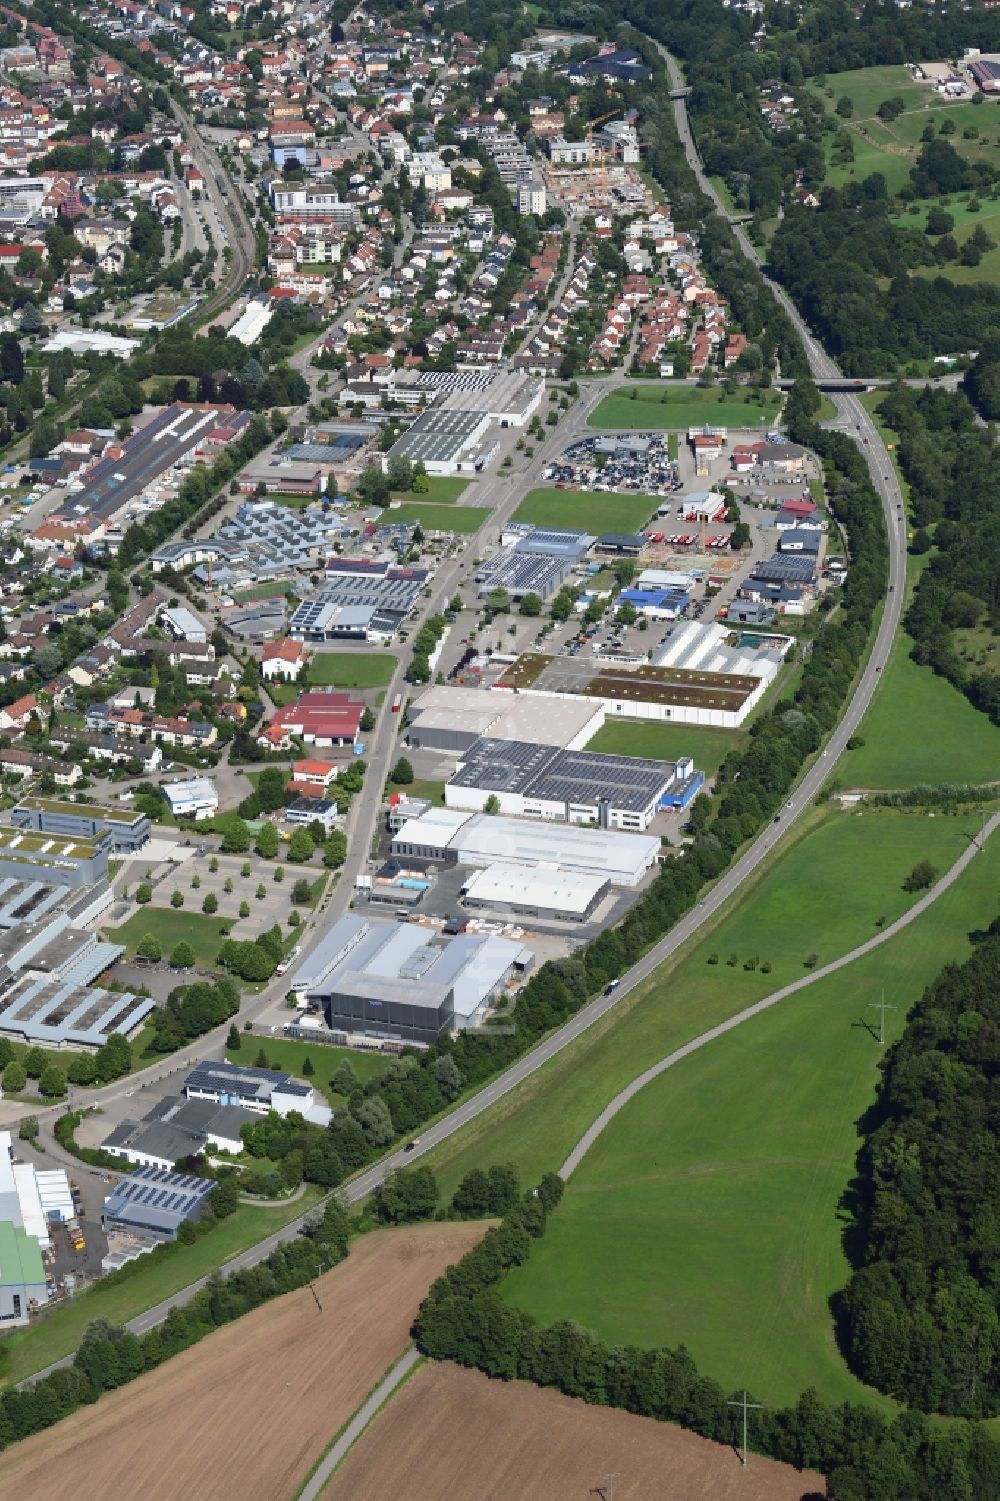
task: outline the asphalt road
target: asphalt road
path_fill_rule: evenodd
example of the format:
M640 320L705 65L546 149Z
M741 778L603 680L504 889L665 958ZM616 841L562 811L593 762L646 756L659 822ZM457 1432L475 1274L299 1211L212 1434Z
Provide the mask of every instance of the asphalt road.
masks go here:
M330 1476L366 1428L421 1358L420 1353L415 1346L410 1346L369 1395L320 1462L315 1470L298 1494L296 1501L317 1501Z
M419 1159L482 1114L564 1049L641 984L729 900L770 855L794 821L819 793L872 701L900 619L905 581L906 535L902 498L891 462L878 431L856 397L836 396L840 424L852 425L886 515L889 543L889 589L873 647L842 717L821 754L805 772L782 810L693 909L632 968L610 994L601 995L454 1111L424 1131L414 1150L393 1152L342 1187L340 1195L349 1206L362 1200L395 1168ZM369 771L352 813L352 851L339 879L334 910L345 907L367 854L381 803L381 790L395 743L395 717L383 710L371 749ZM547 459L567 441L562 423L538 446L532 468L516 479L492 478L487 488L499 496L497 508L463 550L435 578L429 613L446 601L478 544L513 512ZM801 335L814 376L834 379L841 373L813 338L780 287L772 288ZM276 1246L299 1234L304 1215L224 1265L227 1271L258 1263ZM208 1280L204 1277L129 1323L135 1333L156 1326L172 1308L189 1300ZM677 125L690 162L705 192L718 201L702 170L688 125L685 101L675 100ZM597 383L585 389L572 417L581 421L604 391ZM186 1066L214 1040L204 1038L200 1046L170 1058L171 1072ZM87 1103L97 1104L125 1093L121 1083L87 1095ZM387 693L387 703L402 681L405 659L402 655ZM743 251L758 265L758 256L737 226L733 228ZM241 1014L245 1017L275 999L267 991ZM661 47L675 83L680 80L674 61Z
M793 995L842 969L888 942L924 913L955 881L984 847L986 841L1000 825L1000 814L994 814L978 837L972 840L945 875L901 917L874 936L837 959L761 999L677 1049L639 1075L614 1097L586 1131L558 1171L563 1179L569 1178L593 1144L613 1118L652 1080L713 1041Z

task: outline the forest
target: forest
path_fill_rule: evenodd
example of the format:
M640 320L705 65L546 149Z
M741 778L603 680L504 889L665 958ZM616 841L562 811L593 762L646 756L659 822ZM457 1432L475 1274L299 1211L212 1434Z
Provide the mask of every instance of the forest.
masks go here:
M860 183L823 191L818 209L791 207L775 233L769 252L769 264L846 374L885 374L910 360L926 358L929 351L959 352L978 347L984 328L1000 316L1000 288L983 282L960 286L943 276L909 276L913 268L942 264L937 248L952 237L944 233L936 238L892 222L893 205L886 192L884 180L877 173ZM958 255L947 245L945 260Z
M581 1325L567 1321L545 1326L503 1299L499 1287L509 1267L525 1263L560 1202L563 1184L555 1174L548 1174L481 1241L431 1287L418 1315L415 1331L419 1349L434 1359L450 1359L501 1380L527 1380L594 1404L619 1408L683 1426L703 1436L734 1447L740 1444L738 1413L728 1402L739 1396L701 1374L687 1349L611 1347ZM1000 1492L1000 1444L979 1424L961 1421L935 1428L923 1413L907 1410L890 1419L869 1407L850 1403L832 1405L807 1389L792 1408L776 1409L764 1404L755 1415L749 1447L800 1469L818 1469L828 1478L827 1501L993 1501ZM767 1394L753 1392L750 1399L761 1403Z
M850 1244L858 1265L838 1305L841 1339L850 1363L864 1381L924 1411L983 1417L1000 1411L1000 1140L996 1082L1000 1012L1000 920L962 966L948 966L911 1011L904 1033L882 1062L883 1077L859 1157Z
M881 416L899 435L897 459L910 488L912 513L918 528L910 545L917 554L935 549L917 583L905 623L915 642L913 657L953 683L979 709L1000 724L1000 674L963 658L956 645L955 630L1000 626L1000 461L988 430L975 424L975 412L964 393L931 388L920 390L898 386L889 392L881 405ZM987 400L997 356L996 345L987 344L969 377L970 388Z

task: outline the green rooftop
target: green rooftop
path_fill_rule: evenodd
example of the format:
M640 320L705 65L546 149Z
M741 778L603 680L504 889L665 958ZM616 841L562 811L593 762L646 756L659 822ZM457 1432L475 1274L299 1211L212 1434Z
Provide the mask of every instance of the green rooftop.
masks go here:
M140 813L118 808L73 802L66 800L29 795L22 798L17 805L18 807L66 816L85 816L98 819L103 822L131 826L146 816Z
M46 834L4 825L0 827L0 853L25 856L53 863L60 859L70 859L83 860L93 858L101 847L96 841L53 834Z
M19 1226L7 1221L0 1221L0 1287L32 1287L45 1285L45 1274L39 1244Z

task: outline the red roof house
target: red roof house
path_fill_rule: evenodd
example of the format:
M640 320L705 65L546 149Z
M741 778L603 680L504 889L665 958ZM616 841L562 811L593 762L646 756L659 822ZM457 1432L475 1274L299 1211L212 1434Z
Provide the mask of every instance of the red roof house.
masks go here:
M314 690L301 694L295 704L282 708L257 739L266 748L289 748L294 738L300 738L305 744L323 747L352 747L356 744L364 703L351 698L349 693L336 690Z

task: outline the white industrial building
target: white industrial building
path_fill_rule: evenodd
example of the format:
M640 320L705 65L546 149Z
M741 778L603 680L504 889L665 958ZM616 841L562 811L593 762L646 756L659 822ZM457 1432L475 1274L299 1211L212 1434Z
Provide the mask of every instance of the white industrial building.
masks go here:
M443 407L423 411L382 458L383 467L387 472L391 458L402 457L413 463L422 462L429 476L449 476L483 467L487 456L481 447L491 422L490 413L479 410L454 411Z
M641 571L633 581L631 587L638 590L649 591L678 589L688 591L693 589L695 582L694 576L689 572L649 568Z
M31 1308L45 1303L49 1297L41 1252L50 1248L49 1226L54 1222L70 1220L75 1212L67 1177L62 1169L37 1171L31 1163L14 1161L13 1141L10 1131L0 1131L0 1324L7 1326L28 1323Z
M456 772L445 786L445 807L484 812L490 803L502 814L570 824L593 824L601 828L642 832L662 808L671 806L671 797L679 797L696 775L690 761L672 763L579 751L565 751L549 746L484 738L462 754Z
M207 777L192 777L180 781L161 784L161 790L175 818L189 818L197 820L213 817L218 810L219 798L214 784Z
M528 870L517 864L495 863L473 872L462 889L462 903L470 910L487 909L491 912L521 918L553 919L582 922L588 920L609 893L609 882L601 876L541 869Z
M273 310L265 300L254 299L249 302L241 316L229 330L229 336L236 339L248 348L258 340L273 315Z
M243 1150L242 1129L257 1122L257 1114L240 1105L219 1103L208 1099L167 1095L155 1103L139 1121L127 1119L121 1122L102 1143L102 1150L136 1165L171 1170L178 1161L215 1149L235 1154Z
M175 639L204 644L208 639L208 632L202 621L186 606L179 605L162 609L159 616L159 620Z
M224 1106L238 1106L257 1115L274 1112L284 1117L297 1111L310 1123L326 1126L332 1116L329 1107L318 1102L312 1086L306 1081L280 1071L222 1061L205 1060L199 1063L184 1081L184 1095L189 1100L205 1101Z
M791 637L767 637L772 644L766 646L742 645L739 637L733 642L733 632L717 622L702 622L690 620L678 625L654 655L654 661L657 666L762 679L763 684L770 684L780 669Z
M406 742L415 749L429 749L457 755L482 737L550 744L565 749L580 749L586 746L604 723L603 705L583 699L547 700L526 696L442 684L429 686L408 708Z
M538 870L551 880L555 874L580 875L598 879L617 887L635 888L660 857L661 845L658 837L609 829L589 829L566 823L536 823L505 816L474 813L454 808L431 807L425 813L404 823L395 836L391 846L393 856L437 860L447 864L489 867L498 864L519 868L525 876Z

